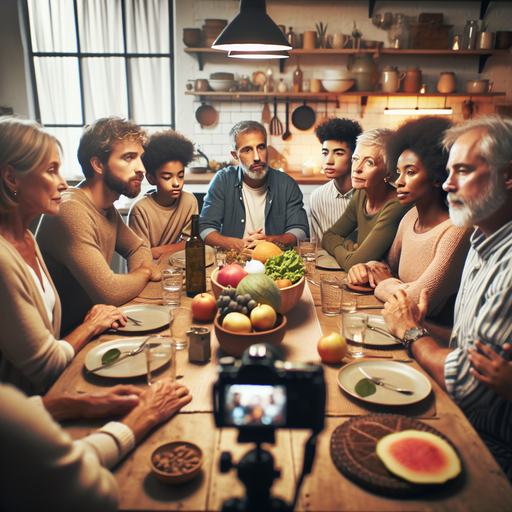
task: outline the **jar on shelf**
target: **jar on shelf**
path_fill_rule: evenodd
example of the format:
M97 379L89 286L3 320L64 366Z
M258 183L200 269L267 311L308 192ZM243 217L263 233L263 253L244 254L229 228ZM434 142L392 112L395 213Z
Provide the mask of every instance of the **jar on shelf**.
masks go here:
M442 72L439 80L437 85L437 89L439 93L445 93L443 94L453 93L456 89L456 83L455 74L452 72Z
M284 80L281 78L277 88L280 93L284 93L288 91L287 90L288 88L286 83L282 81Z
M297 63L297 67L294 72L293 79L293 92L297 93L298 92L302 92L303 78L303 73L300 67L300 59L298 59Z
M242 75L239 80L239 90L242 91L249 91L250 89L250 81L248 75Z
M286 35L286 37L290 45L294 48L298 47L297 46L298 40L297 35L292 31L293 27L289 27L289 31Z
M461 48L463 50L474 50L476 46L476 41L477 33L479 29L479 22L476 20L468 20L465 27L464 26Z

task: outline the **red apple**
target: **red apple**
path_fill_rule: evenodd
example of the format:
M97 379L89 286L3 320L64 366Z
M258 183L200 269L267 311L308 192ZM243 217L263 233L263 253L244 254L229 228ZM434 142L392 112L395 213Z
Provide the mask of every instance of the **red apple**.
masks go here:
M236 263L231 263L233 264L228 265L220 270L217 276L217 281L221 286L225 287L230 286L236 288L241 280L248 275L247 271L240 265Z
M217 306L215 298L211 295L207 293L199 293L192 299L191 308L195 319L201 321L212 321L217 313Z
M340 363L347 353L348 347L345 338L339 334L334 332L320 338L317 345L318 352L323 362L330 363Z

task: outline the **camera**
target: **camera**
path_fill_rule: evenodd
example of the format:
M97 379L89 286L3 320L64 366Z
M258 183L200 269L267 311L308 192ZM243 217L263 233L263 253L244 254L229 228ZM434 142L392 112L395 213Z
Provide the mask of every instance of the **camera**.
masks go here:
M324 426L326 391L323 369L320 365L284 362L281 350L273 345L265 344L258 344L250 347L244 353L240 362L229 357L227 362L220 360L219 377L213 388L214 416L217 427L236 427L239 431L239 442L273 443L276 428L298 429L310 429L315 433L322 431Z

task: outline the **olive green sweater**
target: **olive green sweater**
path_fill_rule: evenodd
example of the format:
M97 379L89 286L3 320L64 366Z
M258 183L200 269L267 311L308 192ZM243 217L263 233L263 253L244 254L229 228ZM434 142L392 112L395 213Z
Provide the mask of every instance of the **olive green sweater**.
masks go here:
M373 260L380 260L391 246L401 220L405 214L413 205L407 207L401 206L398 198L394 198L386 203L377 213L370 215L365 213L366 194L364 190L356 190L345 212L331 228L325 232L322 241L322 247L335 257L342 269L348 272L353 265ZM357 250L352 250L352 243L346 239L356 228L358 232L357 241L358 246Z

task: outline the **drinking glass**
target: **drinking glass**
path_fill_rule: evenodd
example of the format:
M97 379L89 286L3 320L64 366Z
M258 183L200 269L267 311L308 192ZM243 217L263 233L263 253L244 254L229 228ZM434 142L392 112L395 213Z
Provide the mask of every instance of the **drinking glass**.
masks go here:
M217 268L221 269L226 266L227 262L226 261L226 253L225 249L223 249L217 246L214 247L215 255L215 263Z
M321 299L322 313L327 316L338 316L341 312L342 288L342 284L333 277L326 277L322 276L320 284Z
M360 358L364 356L364 344L368 321L368 315L363 313L351 312L343 312L342 315L340 328L340 332L345 338L349 346L349 355L353 358Z
M146 345L145 350L147 369L147 384L151 386L163 378L169 378L174 381L176 376L176 345L170 336L152 336Z
M188 337L187 333L191 327L193 315L191 309L183 307L178 307L170 310L170 329L172 337L176 345L176 350L181 350L187 347L188 341Z
M356 312L357 308L357 296L344 288L342 291L341 304L341 312Z
M317 253L316 242L308 239L300 239L299 242L299 255L304 262L306 275L313 275L316 267Z
M172 308L176 308L180 305L183 286L183 276L182 269L173 265L172 267L162 270L162 298L164 304Z

